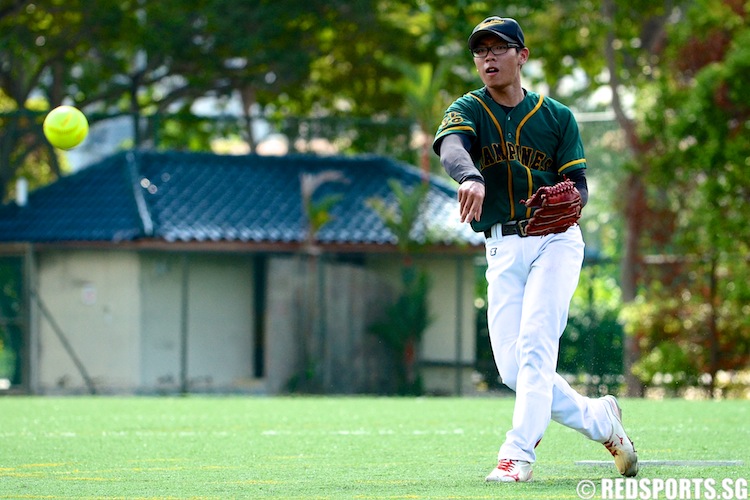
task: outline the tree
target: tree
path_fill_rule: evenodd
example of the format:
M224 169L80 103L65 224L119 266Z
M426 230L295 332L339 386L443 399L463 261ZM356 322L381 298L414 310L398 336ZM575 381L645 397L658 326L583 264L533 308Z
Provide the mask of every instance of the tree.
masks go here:
M423 181L427 182L433 169L431 165L436 162L437 158L432 151L432 144L440 117L450 102L450 98L445 90L449 63L442 61L435 67L430 63L424 63L416 65L398 59L387 59L389 65L396 67L402 75L401 79L393 84L405 98L405 106L409 115L416 123L418 130L418 140L421 141L419 161L423 175Z
M650 272L643 292L644 300L633 307L631 328L639 337L644 350L644 359L636 366L644 382L651 383L666 370L660 359L671 359L676 381L692 375L692 383L708 373L707 385L713 390L718 371L745 368L750 360L750 322L742 311L750 295L747 272L750 235L745 216L750 208L750 181L744 173L750 144L746 132L750 117L750 109L744 97L750 89L745 77L750 70L748 15L747 6L735 1L701 0L687 11L683 22L671 31L668 63L653 88L643 126L643 135L652 145L648 159L654 167L646 179L660 199L651 201L669 209L669 228L651 242L662 256L655 260L661 267ZM673 348L688 356L671 356Z
M343 195L339 192L316 196L316 192L325 184L336 183L346 184L350 181L338 170L325 170L314 173L304 173L300 175L300 192L303 210L307 225L307 235L305 244L302 248L302 256L306 264L302 310L304 319L299 338L298 365L297 373L290 382L290 388L305 391L321 391L326 377L315 360L323 359L324 332L321 323L324 313L322 305L325 299L321 295L322 286L321 265L320 267L321 251L317 244L317 232L332 219L331 209L339 202Z
M360 117L389 109L398 96L384 91L379 77L393 72L381 63L383 53L401 53L397 48L408 45L378 21L376 3L368 1L355 9L349 1L310 0L302 10L294 0L197 0L188 4L180 0L153 2L120 2L108 0L49 0L40 2L10 4L0 12L0 92L9 98L0 132L0 183L4 190L26 158L43 150L53 176L61 174L57 157L40 132L44 111L63 103L76 105L86 113L92 125L100 120L119 115L133 116L134 147L153 146L156 138L171 147L208 149L208 140L217 133L238 133L253 147L252 120L265 109L286 116L313 112L321 116L349 106ZM227 121L215 121L206 126L195 120L195 104L205 96L224 104L239 95L243 122L227 127Z
M28 160L47 165L54 175L60 175L60 165L51 147L44 142L41 132L41 124L46 103L34 99L34 93L40 91L43 85L47 87L51 106L60 104L67 90L75 94L79 89L65 87L61 79L66 67L74 66L82 48L88 44L85 37L98 29L93 27L89 32L83 27L92 20L76 10L82 10L82 4L72 1L68 7L63 7L61 2L32 3L24 2L13 2L0 12L0 92L2 126L0 130L0 199L4 198L7 187L14 177L17 169L26 164ZM93 17L102 12L92 4L89 12Z
M649 153L654 145L638 131L642 117L629 101L638 102L653 84L663 62L667 28L681 20L684 2L662 3L644 1L594 0L583 2L560 1L541 9L535 8L529 13L530 25L528 41L533 57L542 62L543 69L538 80L548 82L551 96L565 99L580 110L595 109L600 105L590 97L604 89L611 98L602 105L613 110L631 161L618 188L616 208L623 220L622 249L617 257L621 260L620 284L623 302L633 302L638 295L642 269L642 257L647 250L650 236L662 234L669 223L669 211L649 198L645 181L651 168ZM628 337L625 346L624 364L628 393L635 396L642 393L640 382L632 373L631 368L639 356L636 339ZM557 43L545 43L538 37L554 39Z
M370 326L369 331L379 338L393 353L395 370L396 393L418 395L422 393L421 378L417 372L417 348L423 335L431 321L428 304L428 296L430 288L429 276L426 271L417 269L413 263L412 254L425 243L413 240L412 232L422 212L423 202L429 191L430 183L422 183L408 191L394 179L389 182L395 202L389 204L385 199L375 198L368 200L368 204L378 215L394 236L403 259L400 294L394 302L387 307L384 317Z
M64 103L72 104L86 111L91 123L97 120L95 112L134 111L133 106L139 103L140 93L146 86L160 81L164 68L152 68L150 73L136 41L144 40L150 32L142 20L144 11L134 2L48 0L44 2L17 2L8 14L0 18L0 93L7 98L0 135L0 189L5 189L26 160L38 155L38 161L48 165L52 177L61 173L59 159L50 145L42 138L41 125L45 111Z

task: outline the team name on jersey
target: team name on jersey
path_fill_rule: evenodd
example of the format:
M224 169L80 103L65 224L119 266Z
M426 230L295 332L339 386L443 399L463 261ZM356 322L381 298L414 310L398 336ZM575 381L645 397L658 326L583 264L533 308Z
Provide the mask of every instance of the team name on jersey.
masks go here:
M528 168L541 171L549 171L553 165L553 159L543 152L528 146L520 146L510 142L504 144L496 143L482 148L480 164L482 170L492 166L510 161L517 161Z

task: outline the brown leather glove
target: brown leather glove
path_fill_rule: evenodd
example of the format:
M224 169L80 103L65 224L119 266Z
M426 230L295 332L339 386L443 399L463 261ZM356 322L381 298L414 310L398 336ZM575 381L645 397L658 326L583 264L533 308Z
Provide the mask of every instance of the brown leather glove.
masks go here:
M526 228L527 234L537 236L564 232L569 228L577 223L581 215L582 200L579 192L572 181L567 179L552 186L544 186L538 189L529 200L522 201L527 207L536 208Z

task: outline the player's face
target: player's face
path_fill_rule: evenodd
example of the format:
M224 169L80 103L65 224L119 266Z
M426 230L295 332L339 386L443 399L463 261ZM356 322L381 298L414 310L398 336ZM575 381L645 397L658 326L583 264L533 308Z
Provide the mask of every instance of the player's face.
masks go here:
M524 48L522 49L510 48L505 53L498 55L494 54L492 50L488 50L486 57L474 57L475 65L483 82L486 86L491 88L504 87L515 83L520 82L520 71L521 67L526 61L528 54L528 50ZM489 35L479 40L476 46L489 48L499 46L503 47L508 45L507 41L495 36Z

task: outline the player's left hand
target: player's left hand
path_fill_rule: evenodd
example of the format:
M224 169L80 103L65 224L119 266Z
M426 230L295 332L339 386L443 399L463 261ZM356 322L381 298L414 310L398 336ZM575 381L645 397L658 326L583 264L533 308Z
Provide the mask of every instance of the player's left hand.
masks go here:
M526 227L527 235L538 236L564 232L569 228L577 223L581 215L582 203L581 195L573 182L567 179L552 186L544 186L538 189L530 199L521 202L528 207L537 208Z
M466 180L458 187L458 199L460 206L460 217L462 223L474 220L478 221L481 217L482 213L482 207L485 196L485 186L482 182L471 180Z

